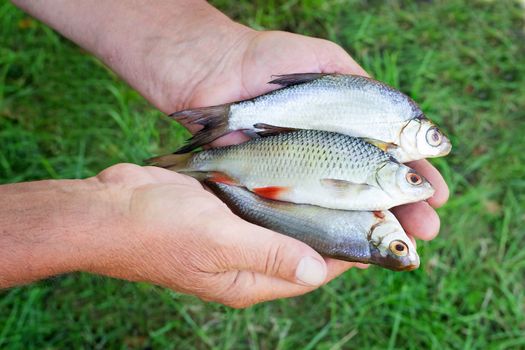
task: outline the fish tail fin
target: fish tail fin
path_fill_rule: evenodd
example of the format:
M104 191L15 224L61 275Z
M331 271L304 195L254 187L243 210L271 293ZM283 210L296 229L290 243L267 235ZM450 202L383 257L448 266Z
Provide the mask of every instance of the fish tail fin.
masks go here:
M180 154L189 152L198 147L209 143L223 135L229 132L228 127L228 120L230 108L230 104L226 104L222 105L192 109L190 109L174 113L169 116L187 127L191 125L200 125L204 127L196 133L193 137L188 140L186 144L175 152L175 154Z
M191 171L193 170L188 168L188 164L193 156L193 153L187 153L183 154L169 154L151 158L144 161L149 165L156 166L164 168L175 171Z

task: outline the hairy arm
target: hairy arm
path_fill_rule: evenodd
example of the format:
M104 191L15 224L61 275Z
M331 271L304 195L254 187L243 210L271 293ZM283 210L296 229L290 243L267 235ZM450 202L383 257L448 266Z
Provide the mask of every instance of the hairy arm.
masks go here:
M115 206L111 205L105 188L93 180L60 180L58 181L41 181L0 186L0 288L18 285L54 275L77 270L88 270L94 247L103 248L107 241L104 237L110 237L109 226L119 217Z
M237 63L228 58L228 48L236 45L256 32L249 28L236 23L203 0L132 0L128 1L110 0L88 0L82 1L52 0L46 1L14 0L15 4L52 27L65 36L97 56L149 100L164 112L170 113L186 106L198 84L209 76L211 69L217 68L217 64L225 64L227 69ZM167 94L166 89L172 90Z

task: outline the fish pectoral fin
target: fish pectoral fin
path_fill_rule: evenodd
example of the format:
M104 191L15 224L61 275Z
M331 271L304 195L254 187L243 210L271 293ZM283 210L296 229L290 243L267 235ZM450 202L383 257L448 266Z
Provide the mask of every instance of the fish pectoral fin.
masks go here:
M381 220L383 220L385 217L385 213L383 211L377 210L375 211L373 211L373 215L377 218Z
M275 200L278 200L283 193L289 190L289 188L288 187L280 186L270 186L266 187L263 187L253 188L252 191L253 192L260 196L264 198Z
M220 172L212 172L208 173L206 178L205 181L213 182L217 183L221 183L229 185L237 186L241 186L239 182L233 178L224 173Z
M284 87L294 85L300 84L312 81L320 78L329 74L325 73L295 73L297 74L276 75L271 77L276 77L276 79L271 80L268 84L274 84L284 86Z
M340 195L348 195L357 194L363 191L369 190L372 186L365 184L356 183L344 180L336 179L332 179L327 178L319 180L323 186L332 190L336 193Z
M262 123L258 123L253 125L254 129L258 129L261 131L256 131L257 134L261 136L268 136L275 135L280 133L289 132L297 130L297 129L292 128L275 126L267 124Z
M386 152L391 149L395 149L399 147L396 144L382 141L375 139L367 138L363 138L363 140L377 147Z

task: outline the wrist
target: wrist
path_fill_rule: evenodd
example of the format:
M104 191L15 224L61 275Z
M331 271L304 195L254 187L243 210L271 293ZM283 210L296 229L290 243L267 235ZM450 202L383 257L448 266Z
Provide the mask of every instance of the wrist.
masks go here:
M180 0L176 2L156 2L154 6L148 3L135 10L126 8L127 17L120 17L105 30L108 35L102 35L93 51L109 66L154 105L164 112L169 113L187 107L198 84L223 65L233 65L231 58L225 56L236 53L235 47L246 37L256 31L233 21L205 1Z
M129 46L122 46L118 49L113 50L114 56L107 59L110 65L150 102L163 112L169 114L179 110L195 107L195 101L207 100L208 96L199 96L200 86L210 80L225 81L231 79L231 72L237 71L242 61L242 54L248 42L257 32L250 28L232 21L221 13L215 10L190 23L185 23L191 28L181 28L180 24L172 23L146 34L136 43L138 55L134 63L130 61L128 68L122 58L129 54L130 50ZM211 79L225 73L225 76L218 79ZM202 101L207 105L214 102Z

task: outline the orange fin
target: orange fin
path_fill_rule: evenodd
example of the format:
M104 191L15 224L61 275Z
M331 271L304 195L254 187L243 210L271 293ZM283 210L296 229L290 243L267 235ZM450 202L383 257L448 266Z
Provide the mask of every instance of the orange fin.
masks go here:
M236 180L225 174L221 172L214 172L210 173L206 180L209 181L217 183L223 183L223 184L239 186L239 184Z
M368 138L363 138L363 140L379 148L385 152L386 152L390 149L394 149L398 147L396 144L382 141L374 139Z
M265 187L253 188L253 192L262 197L275 200L279 198L282 193L288 190L288 187L272 186L268 186L270 187Z
M383 219L385 218L385 214L381 211L373 211L374 216L378 218L379 219Z

